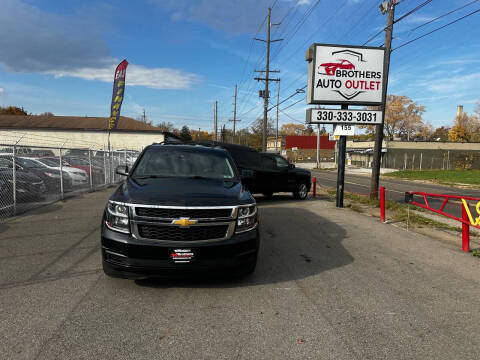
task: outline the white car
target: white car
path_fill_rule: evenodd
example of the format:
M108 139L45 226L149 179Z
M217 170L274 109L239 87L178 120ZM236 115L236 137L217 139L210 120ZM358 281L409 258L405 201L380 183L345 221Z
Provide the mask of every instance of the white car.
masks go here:
M89 180L89 177L86 171L66 165L65 166L65 162L62 166L62 172L65 172L72 180L72 186L79 186L88 184ZM30 160L38 163L51 169L61 170L60 169L59 159L49 158L27 158Z

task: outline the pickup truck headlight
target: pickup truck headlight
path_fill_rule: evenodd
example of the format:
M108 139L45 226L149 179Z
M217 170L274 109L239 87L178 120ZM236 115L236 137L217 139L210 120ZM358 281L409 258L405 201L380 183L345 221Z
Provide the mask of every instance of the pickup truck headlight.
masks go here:
M248 231L254 229L257 225L258 221L257 220L257 210L256 205L252 205L244 206L238 208L238 216L237 220L236 233L240 233Z
M129 221L128 208L125 204L116 202L109 201L107 206L106 219L106 224L110 229L121 232L126 233L130 233L129 225Z

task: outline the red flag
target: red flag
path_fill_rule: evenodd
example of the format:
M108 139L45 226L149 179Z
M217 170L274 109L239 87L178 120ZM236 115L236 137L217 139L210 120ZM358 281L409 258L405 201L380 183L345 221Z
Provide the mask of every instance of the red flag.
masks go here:
M111 113L109 123L109 130L114 129L117 127L124 95L125 83L126 71L128 64L127 60L123 60L117 67L115 73L113 86L113 90L111 106Z

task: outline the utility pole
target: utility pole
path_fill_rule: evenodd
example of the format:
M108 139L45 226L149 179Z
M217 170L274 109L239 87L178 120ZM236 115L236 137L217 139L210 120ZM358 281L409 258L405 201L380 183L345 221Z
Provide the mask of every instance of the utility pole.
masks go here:
M242 120L237 120L236 117L237 96L237 85L235 85L234 103L233 120L229 120L229 121L233 121L233 126L232 141L230 142L235 143L235 138L236 122L240 122Z
M143 123L146 123L146 116L145 109L143 109Z
M382 112L382 120L381 124L376 126L374 154L372 169L370 192L370 199L378 199L379 180L381 159L383 139L384 125L386 106L387 93L389 70L390 62L391 48L396 0L388 0L387 21L385 31L385 45L384 62L383 73L384 75L382 93L382 104L381 108Z
M276 24L271 24L271 8L268 8L267 23L267 39L265 40L254 38L256 40L266 42L266 66L264 71L259 71L255 70L255 72L265 72L265 78L254 78L258 81L261 80L265 80L265 89L263 94L264 102L263 126L262 137L262 151L265 152L267 143L267 133L268 111L269 85L269 81L279 81L279 79L269 79L269 72L280 72L278 71L270 71L269 67L270 65L270 43L283 40L283 39L270 40L271 27L280 25L280 23Z
M276 115L276 140L275 147L277 154L278 152L278 129L279 111L279 104L280 86L280 79L277 84L277 96Z
M215 101L214 106L214 137L213 135L214 141L217 141L217 133L218 117L217 119L218 113L218 103L219 102Z

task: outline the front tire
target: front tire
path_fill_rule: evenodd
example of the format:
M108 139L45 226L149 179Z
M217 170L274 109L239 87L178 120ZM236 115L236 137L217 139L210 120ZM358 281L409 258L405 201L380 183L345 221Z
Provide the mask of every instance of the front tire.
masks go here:
M304 200L307 198L308 194L308 187L306 183L302 182L298 184L296 189L293 193L293 195L295 199Z

